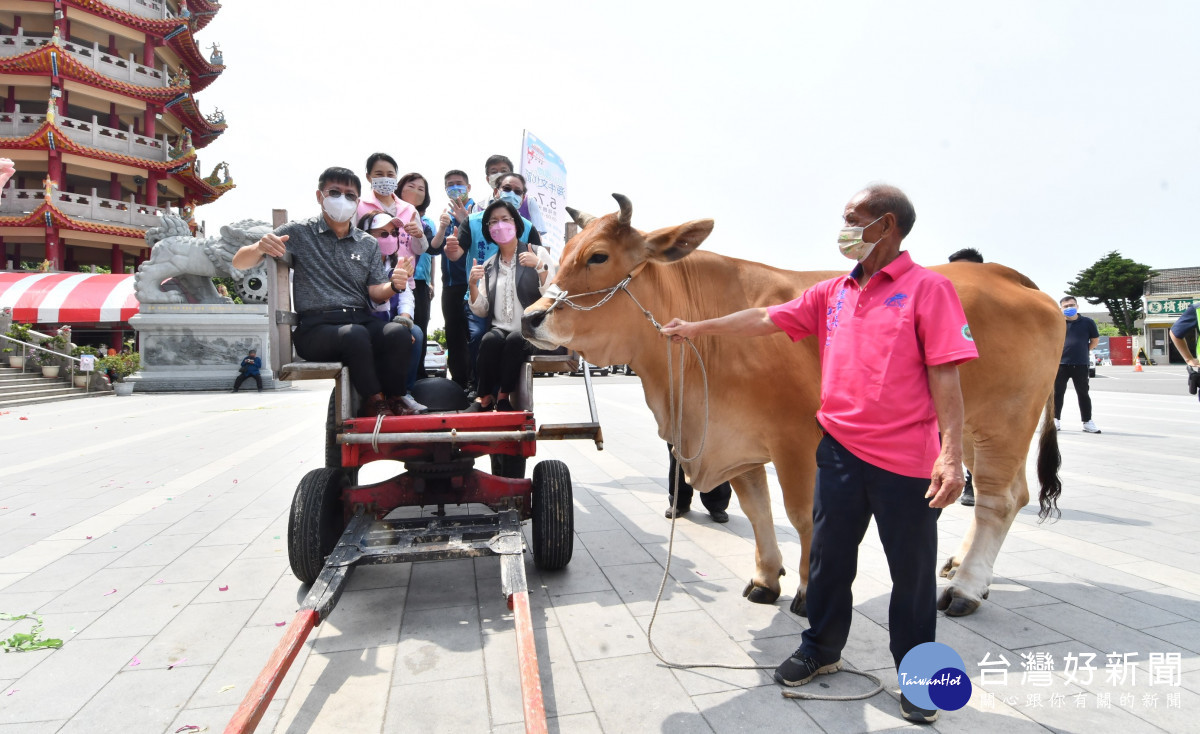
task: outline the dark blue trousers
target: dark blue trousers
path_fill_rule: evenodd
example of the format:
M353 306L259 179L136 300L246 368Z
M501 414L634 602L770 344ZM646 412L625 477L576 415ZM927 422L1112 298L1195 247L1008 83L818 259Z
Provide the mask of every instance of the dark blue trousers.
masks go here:
M873 515L888 562L893 585L889 609L890 649L897 667L907 652L917 645L935 640L936 598L937 523L941 510L929 508L925 495L930 479L901 476L864 462L826 433L817 450L818 469L814 502L814 525L807 599L809 629L802 632L801 656L813 656L823 666L839 660L850 631L853 607L851 586L857 571L859 546Z

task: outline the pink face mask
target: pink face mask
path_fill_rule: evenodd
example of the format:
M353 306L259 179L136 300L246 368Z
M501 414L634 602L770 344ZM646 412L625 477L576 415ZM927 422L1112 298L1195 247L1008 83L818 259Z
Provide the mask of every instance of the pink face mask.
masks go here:
M502 221L491 223L489 227L489 232L496 243L506 243L512 241L516 235L516 228L514 222Z
M395 254L398 250L399 246L399 242L396 236L386 233L382 233L376 236L376 239L381 252L385 257Z

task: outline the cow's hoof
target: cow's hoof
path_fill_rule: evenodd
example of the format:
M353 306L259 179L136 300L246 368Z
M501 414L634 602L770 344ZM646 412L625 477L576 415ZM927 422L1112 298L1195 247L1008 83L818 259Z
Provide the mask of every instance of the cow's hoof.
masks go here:
M956 568L954 561L954 557L949 557L940 570L939 575L944 578L952 578L955 572Z
M807 617L807 604L803 594L799 592L793 600L790 606L790 611L794 614L801 617Z
M944 612L948 616L957 617L970 615L980 606L981 602L979 601L955 595L953 587L944 590L938 601L938 609Z
M758 604L773 604L780 596L780 591L773 591L766 587L755 585L752 580L743 590L743 596L751 602Z

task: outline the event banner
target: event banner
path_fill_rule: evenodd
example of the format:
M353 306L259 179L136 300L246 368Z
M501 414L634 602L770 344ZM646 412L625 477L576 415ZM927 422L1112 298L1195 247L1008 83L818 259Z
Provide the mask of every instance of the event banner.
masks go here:
M543 243L548 245L555 260L560 259L565 243L565 227L568 217L565 211L567 191L566 168L560 157L536 136L525 130L523 139L520 172L526 179L529 199L537 202L545 229L542 239Z

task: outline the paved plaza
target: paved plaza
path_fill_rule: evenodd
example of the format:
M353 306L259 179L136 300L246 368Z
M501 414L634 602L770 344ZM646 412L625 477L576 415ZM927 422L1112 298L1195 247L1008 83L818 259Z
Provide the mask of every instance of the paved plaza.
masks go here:
M288 507L299 477L321 465L324 417L331 382L309 382L273 393L140 395L39 405L0 415L0 613L44 615L43 637L63 638L62 649L0 654L0 734L175 732L187 724L220 733L287 627L305 590L290 573L286 553ZM1140 375L1122 367L1102 369L1093 394L1101 435L1082 434L1071 392L1064 412L1061 521L1039 525L1033 509L1022 510L1002 551L988 601L970 618L938 618L938 639L959 651L976 686L969 707L944 714L931 728L940 732L1195 732L1200 708L1200 403L1182 390L1183 368L1153 368ZM867 531L855 586L856 611L845 662L883 678L888 690L863 702L795 701L782 698L768 671L671 670L650 654L645 635L667 555L667 457L635 377L596 379L605 450L586 442L542 442L537 459L562 458L573 473L577 537L573 561L563 572L540 573L527 562L541 675L551 732L856 732L919 728L899 719L896 677L887 644L888 570L874 529ZM275 698L260 732L522 732L523 726L514 628L501 591L497 558L359 568L330 618L313 632ZM788 567L783 596L774 606L749 604L740 594L753 569L752 531L734 502L728 525L715 525L699 506L676 524L672 574L654 628L655 643L671 661L777 665L795 648L806 622L786 610L798 579L799 544L769 468L777 531ZM587 408L580 380L555 376L536 380L537 416L542 423L584 420ZM955 551L972 510L956 505L941 515L941 557ZM865 679L844 674L824 677L804 689L835 696L864 690ZM0 639L31 631L32 621L0 621ZM363 481L397 470L379 465L364 470Z

